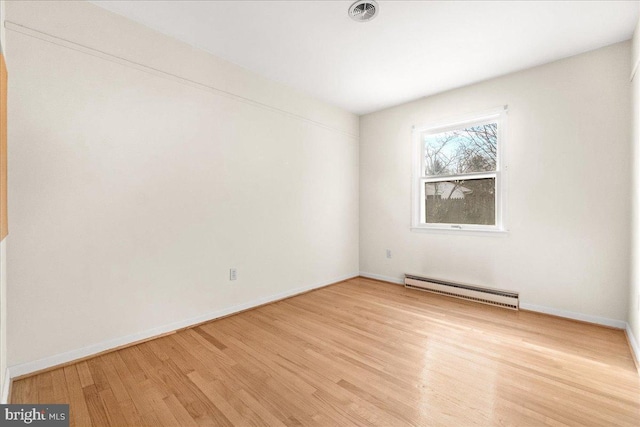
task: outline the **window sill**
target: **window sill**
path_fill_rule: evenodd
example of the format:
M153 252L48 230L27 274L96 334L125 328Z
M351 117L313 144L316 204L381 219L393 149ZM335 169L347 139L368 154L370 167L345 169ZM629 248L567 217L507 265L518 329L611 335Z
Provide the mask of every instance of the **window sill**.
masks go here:
M484 229L462 228L429 227L414 227L409 228L412 232L427 233L442 234L465 235L469 235L480 236L482 235L500 237L505 237L509 234L509 230L501 229Z

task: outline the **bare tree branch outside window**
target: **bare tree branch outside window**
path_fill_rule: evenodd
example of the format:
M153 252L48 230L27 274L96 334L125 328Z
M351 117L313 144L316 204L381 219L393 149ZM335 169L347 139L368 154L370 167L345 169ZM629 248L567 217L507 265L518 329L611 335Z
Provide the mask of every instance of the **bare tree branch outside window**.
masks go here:
M489 123L424 136L424 176L459 175L473 173L496 171L497 161L498 127L497 123ZM480 179L452 179L425 183L426 211L425 223L476 224L495 225L495 178L482 178Z

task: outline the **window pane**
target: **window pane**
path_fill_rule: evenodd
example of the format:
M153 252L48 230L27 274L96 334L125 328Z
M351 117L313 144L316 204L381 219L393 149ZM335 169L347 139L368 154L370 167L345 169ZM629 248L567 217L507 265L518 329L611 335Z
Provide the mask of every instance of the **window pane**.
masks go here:
M424 151L424 172L426 176L441 175L453 175L466 173L492 171L496 171L497 147L497 122L434 134L427 134L423 135Z
M463 224L495 225L495 177L469 180L454 180L425 183L425 201L426 223Z

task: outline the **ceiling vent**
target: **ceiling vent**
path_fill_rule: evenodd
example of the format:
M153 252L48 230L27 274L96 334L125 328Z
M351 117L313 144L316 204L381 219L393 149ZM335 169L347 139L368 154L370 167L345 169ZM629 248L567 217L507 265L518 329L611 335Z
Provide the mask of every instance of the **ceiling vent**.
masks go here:
M379 7L376 1L370 0L359 0L352 4L349 9L349 16L354 20L358 22L367 22L373 19L378 15Z

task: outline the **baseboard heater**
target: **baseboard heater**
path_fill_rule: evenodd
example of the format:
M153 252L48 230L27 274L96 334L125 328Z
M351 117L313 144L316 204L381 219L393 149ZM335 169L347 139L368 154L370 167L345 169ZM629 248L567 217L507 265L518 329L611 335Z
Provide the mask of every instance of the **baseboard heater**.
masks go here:
M405 287L449 296L510 309L519 310L519 294L512 292L501 290L479 287L471 285L450 282L437 279L432 279L406 274L405 277Z

